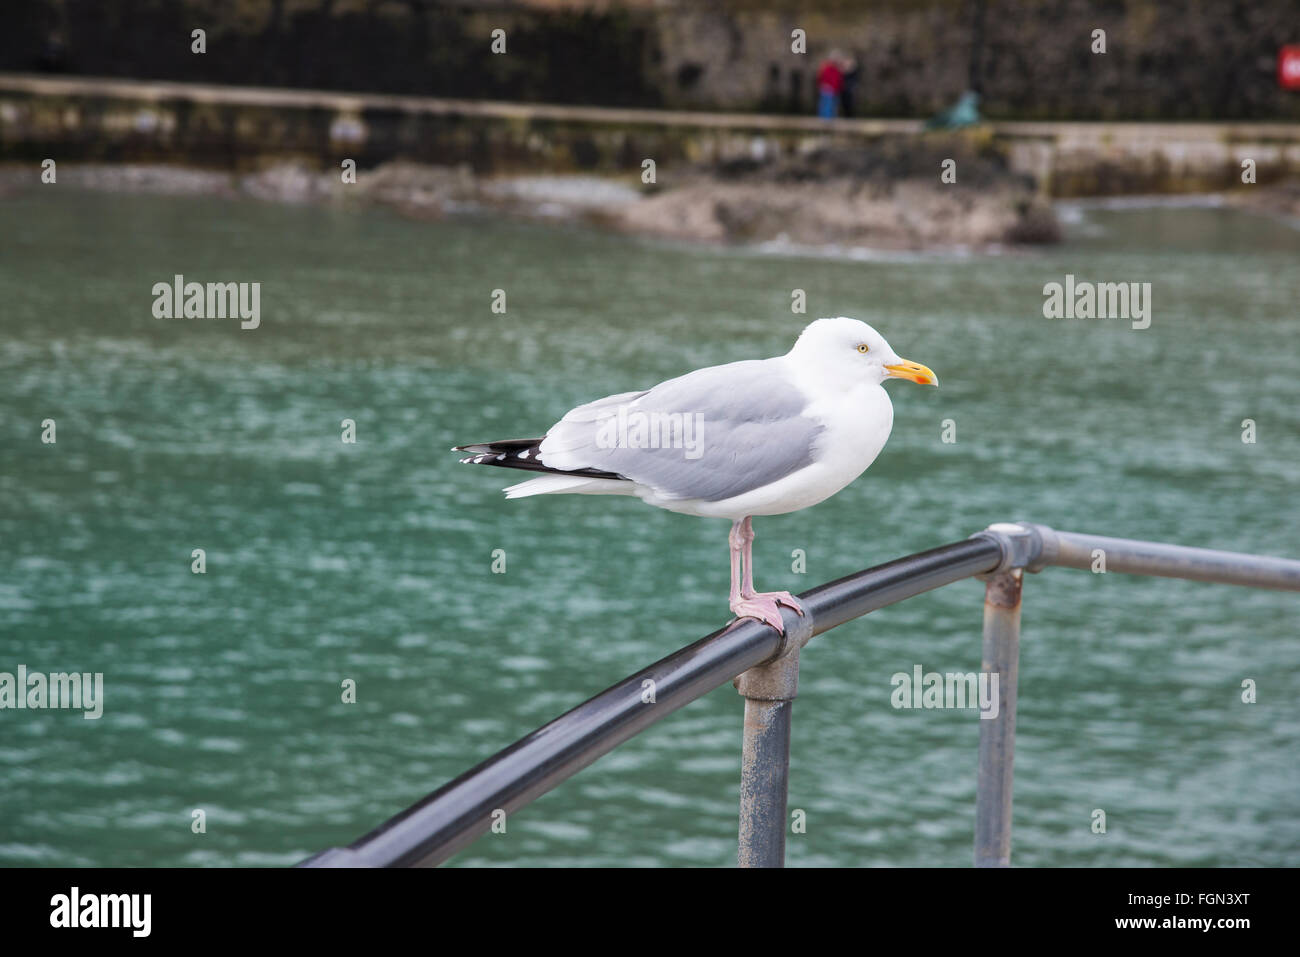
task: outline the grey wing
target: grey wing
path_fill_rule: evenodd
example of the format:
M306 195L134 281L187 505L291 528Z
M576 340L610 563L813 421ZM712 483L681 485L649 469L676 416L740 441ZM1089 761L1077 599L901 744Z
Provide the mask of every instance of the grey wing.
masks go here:
M766 360L752 360L704 369L661 383L648 391L612 396L574 409L547 434L539 449L541 460L548 466L566 470L590 468L613 472L675 498L718 501L740 495L790 475L813 462L813 445L823 427L802 413L807 403L803 394Z

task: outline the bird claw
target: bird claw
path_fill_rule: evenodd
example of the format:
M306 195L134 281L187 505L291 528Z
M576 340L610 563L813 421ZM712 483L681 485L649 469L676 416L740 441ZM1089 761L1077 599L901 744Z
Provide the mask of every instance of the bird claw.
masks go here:
M768 593L758 593L743 597L731 604L731 608L738 618L753 618L774 627L780 635L785 635L784 624L780 611L781 604L790 608L802 617L806 612L790 592L781 591Z
M792 594L786 591L779 591L775 592L762 593L754 597L764 597L774 599L777 604L786 606L792 609L801 617L805 616L805 612L802 606Z

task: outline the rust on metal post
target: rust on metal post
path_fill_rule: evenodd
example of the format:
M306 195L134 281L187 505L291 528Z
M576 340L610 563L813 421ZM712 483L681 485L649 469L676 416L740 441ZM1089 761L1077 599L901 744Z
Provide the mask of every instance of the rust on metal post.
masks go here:
M1018 610L1022 599L1023 575L1021 569L1013 569L1012 571L995 576L988 581L986 587L985 604L1001 609Z

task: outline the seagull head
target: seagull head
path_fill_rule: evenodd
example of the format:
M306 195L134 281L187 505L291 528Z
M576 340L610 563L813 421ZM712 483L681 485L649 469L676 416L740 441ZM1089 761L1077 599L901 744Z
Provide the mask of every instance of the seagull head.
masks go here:
M897 378L921 384L937 386L937 375L926 366L900 357L877 331L862 321L846 317L818 319L807 326L788 355L795 361L812 365L825 377L847 386L866 380L879 385L889 378Z

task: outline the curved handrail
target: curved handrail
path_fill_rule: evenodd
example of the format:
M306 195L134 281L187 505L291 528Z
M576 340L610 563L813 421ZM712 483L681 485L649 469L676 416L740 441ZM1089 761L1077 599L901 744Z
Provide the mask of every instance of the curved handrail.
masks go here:
M494 814L518 810L670 713L750 670L789 657L812 637L877 609L966 578L1016 575L1015 621L1010 632L1013 652L1018 638L1018 575L1050 565L1095 568L1099 551L1108 571L1300 591L1300 561L1056 531L1040 524L994 524L971 538L900 558L811 589L799 596L806 617L784 610L786 636L753 619L738 620L626 678L477 765L345 848L328 848L298 865L312 867L390 867L435 865L446 860L491 828ZM1010 711L989 734L1003 733L1007 742L988 761L1006 763L1005 795L996 794L998 806L1006 813L1004 841L1009 847L1010 769L1009 750L1014 744L1014 672L1010 690ZM746 695L769 701L793 699L793 689L785 696ZM981 789L984 785L984 749L981 745ZM785 778L779 778L783 815ZM986 606L986 658L990 632ZM789 714L783 715L787 739Z

